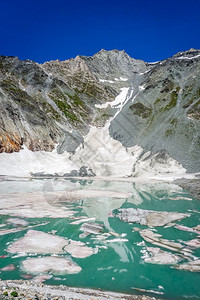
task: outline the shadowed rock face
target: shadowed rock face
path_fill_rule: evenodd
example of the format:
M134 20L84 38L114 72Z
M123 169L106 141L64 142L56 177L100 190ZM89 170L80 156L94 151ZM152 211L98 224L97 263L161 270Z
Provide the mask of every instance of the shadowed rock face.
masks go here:
M15 57L0 56L0 152L16 152L21 150L23 144L27 146L29 150L36 151L42 150L51 151L55 148L55 144L59 144L57 153L69 152L73 154L79 145L85 145L83 136L88 133L90 125L102 127L110 117L116 116L112 119L109 129L110 136L121 142L124 147L128 148L137 145L141 146L145 152L150 151L152 156L158 153L163 153L179 162L190 172L199 171L200 139L200 50L191 49L179 53L168 59L155 63L150 64L131 58L123 51L114 50L110 51L102 50L92 57L78 56L74 59L63 61L51 61L40 65L30 60L22 61ZM120 111L116 114L117 108L109 105L105 107L98 107L103 104L113 101L123 87L130 88L130 100L125 101Z

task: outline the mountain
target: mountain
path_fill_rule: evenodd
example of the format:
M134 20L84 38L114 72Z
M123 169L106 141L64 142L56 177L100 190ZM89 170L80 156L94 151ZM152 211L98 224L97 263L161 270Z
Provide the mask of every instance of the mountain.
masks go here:
M2 162L1 174L5 175L11 157L20 157L28 153L33 160L39 157L39 153L50 155L57 165L50 172L69 175L130 176L136 176L156 170L157 174L172 172L200 172L200 50L191 49L159 62L149 63L131 58L125 51L114 50L110 51L102 50L92 57L80 56L64 61L57 60L39 64L29 60L21 61L16 57L0 56L0 158ZM33 165L27 168L27 172L40 172L48 173L48 159L35 169ZM56 162L65 156L64 163L60 168Z

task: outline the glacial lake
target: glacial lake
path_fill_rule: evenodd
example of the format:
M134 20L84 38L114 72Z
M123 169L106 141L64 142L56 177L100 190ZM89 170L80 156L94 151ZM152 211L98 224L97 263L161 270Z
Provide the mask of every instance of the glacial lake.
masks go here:
M45 284L92 288L132 294L144 294L165 299L200 299L200 260L200 228L196 227L200 224L200 201L193 198L189 192L184 190L177 185L159 182L149 183L137 183L99 180L47 179L16 180L0 180L0 244L0 279L5 280L23 279L30 280L40 280L39 275L47 275ZM55 270L52 266L41 272L35 269L26 269L24 262L46 257L66 258L80 267L78 272L64 273ZM136 223L120 219L120 212L127 215L129 207L138 214L136 219L142 219ZM62 237L61 245L66 239L66 245L73 245L72 250L62 247L57 251L53 242L53 237ZM163 226L163 212L168 212L167 217L172 217L174 212L186 215L178 220L167 221ZM38 240L40 236L38 232L46 233L47 240L52 238L52 244L42 246ZM159 226L152 225L149 221L144 224L149 217L147 210L152 212L153 216L161 220ZM77 257L85 249L84 257ZM152 236L150 241L148 238L149 231ZM20 251L20 242L24 249ZM159 211L159 218L155 213ZM148 233L146 239L144 233Z

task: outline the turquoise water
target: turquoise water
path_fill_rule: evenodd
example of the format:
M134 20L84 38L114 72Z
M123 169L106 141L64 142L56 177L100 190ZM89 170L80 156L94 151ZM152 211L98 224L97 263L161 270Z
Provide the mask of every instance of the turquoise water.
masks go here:
M97 222L104 225L104 232L114 232L120 235L125 233L128 241L105 243L99 240L94 240L95 235L93 234L83 239L79 238L81 224L77 225L69 224L74 220L70 218L57 218L53 219L47 218L21 218L32 224L38 224L48 221L48 224L33 229L45 232L57 230L56 235L85 242L89 247L98 248L98 253L86 258L71 258L83 269L79 274L55 276L45 282L49 284L63 284L69 286L96 288L133 294L145 294L136 289L143 289L153 291L146 294L156 297L170 299L200 299L200 273L174 269L171 265L165 265L145 263L143 256L144 245L138 244L144 240L137 231L132 231L134 227L145 229L149 227L136 224L131 224L123 222L116 217L110 217L110 212L115 211L119 208L131 207L159 211L189 212L191 216L175 223L191 227L200 225L200 202L192 197L189 193L175 185L162 183L147 183L143 184L135 183L105 181L51 180L32 180L30 181L0 181L0 194L23 194L29 192L62 190L69 191L76 189L101 190L128 192L133 195L125 199L119 199L103 197L99 198L83 199L51 204L57 206L74 208L77 212L75 216L95 217ZM37 255L18 256L7 252L8 246L26 234L27 230L0 236L1 249L0 256L7 255L7 257L0 258L0 269L10 264L14 264L16 269L12 271L5 271L0 273L0 279L21 279L25 273L21 268L21 262L28 257L37 257ZM156 233L161 234L163 238L182 243L197 238L197 233L188 232L177 229L172 226L167 228L161 227L156 227ZM5 221L11 216L1 215L1 224L6 224L2 229L16 228ZM196 258L200 258L200 249L191 249ZM146 242L147 247L157 247L147 242ZM70 257L68 253L60 256ZM98 246L107 246L106 250ZM112 236L107 239L116 238ZM180 200L171 200L176 198Z

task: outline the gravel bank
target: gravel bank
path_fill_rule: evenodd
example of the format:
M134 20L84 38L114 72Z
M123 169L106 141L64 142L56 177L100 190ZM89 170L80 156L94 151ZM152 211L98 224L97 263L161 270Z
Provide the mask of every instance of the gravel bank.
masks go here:
M49 286L44 284L40 284L34 283L30 281L19 280L9 281L0 281L0 299L4 300L8 299L33 300L90 300L115 300L119 299L124 300L156 300L156 298L152 297L145 296L129 295L118 293L108 292L104 292L96 290L76 288L70 288L62 285L58 286Z

